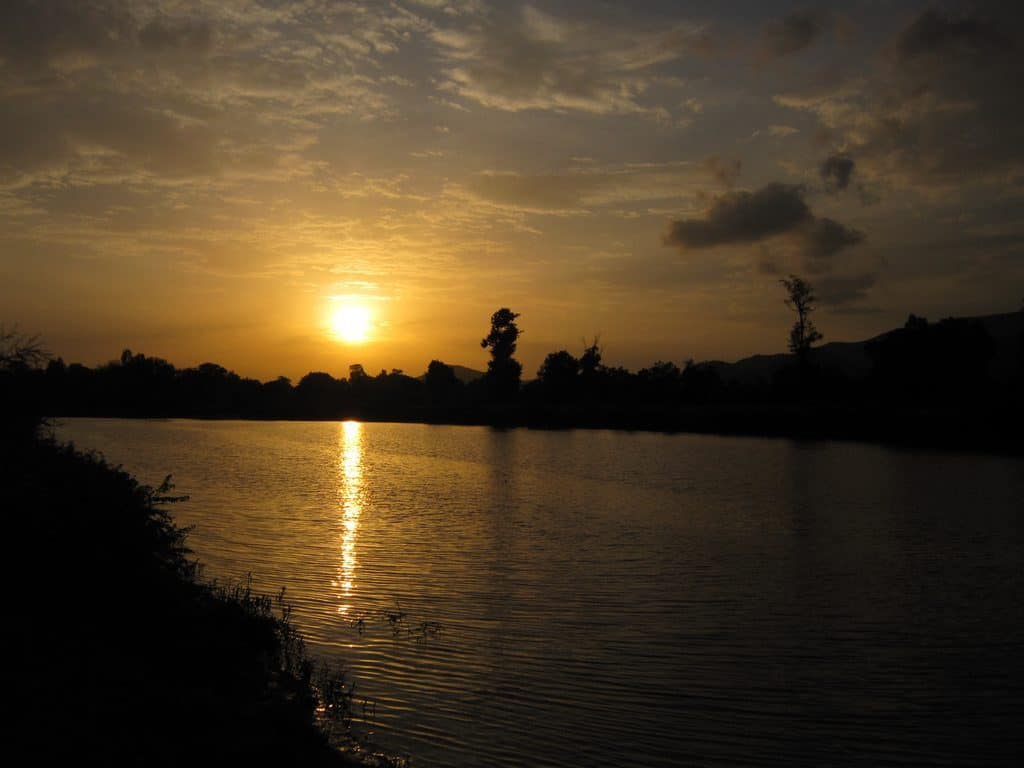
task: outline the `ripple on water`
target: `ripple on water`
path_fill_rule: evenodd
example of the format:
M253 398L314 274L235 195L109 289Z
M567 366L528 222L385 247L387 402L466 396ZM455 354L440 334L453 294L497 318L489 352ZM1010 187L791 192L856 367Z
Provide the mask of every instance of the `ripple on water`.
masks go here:
M252 572L255 585L275 594L283 586L314 652L350 668L359 696L373 700L371 727L382 746L416 755L417 765L522 765L606 764L643 765L997 764L1013 753L1023 697L1024 534L1018 520L1024 485L1022 461L990 457L922 455L863 445L605 432L556 432L384 424L73 420L64 421L59 432L151 482L173 471L178 489L193 499L173 509L211 577L238 578ZM423 622L440 622L440 633L424 629Z

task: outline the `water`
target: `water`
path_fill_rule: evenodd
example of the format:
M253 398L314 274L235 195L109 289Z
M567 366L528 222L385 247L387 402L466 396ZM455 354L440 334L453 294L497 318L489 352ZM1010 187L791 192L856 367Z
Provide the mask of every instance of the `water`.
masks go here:
M189 540L212 578L252 578L268 592L284 586L313 652L351 669L375 741L423 766L1001 764L1023 745L1017 735L1024 702L1024 461L997 457L915 453L859 444L591 431L551 432L400 424L69 420L57 432L84 448L94 448L151 484L173 472L178 491L193 498L173 509L179 522L196 526Z

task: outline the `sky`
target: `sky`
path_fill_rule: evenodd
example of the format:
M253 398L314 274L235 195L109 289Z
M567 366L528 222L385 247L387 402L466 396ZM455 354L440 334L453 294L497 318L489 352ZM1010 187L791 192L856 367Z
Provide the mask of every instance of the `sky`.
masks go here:
M794 4L768 1L566 2L247 0L45 0L5 0L0 7L0 322L34 335L68 362L102 363L128 348L184 366L212 360L249 377L300 376L311 369L346 376L350 364L420 374L432 359L484 369L490 315L502 306L521 313L519 358L529 378L550 350L578 352L597 335L608 363L636 370L657 360L722 359L784 351L791 319L778 279L799 273L817 289L816 323L827 341L863 339L903 323L910 312L930 318L1017 311L1024 300L1024 35L1024 8L1017 2L935 3L864 0ZM334 326L337 314L367 323L365 334Z

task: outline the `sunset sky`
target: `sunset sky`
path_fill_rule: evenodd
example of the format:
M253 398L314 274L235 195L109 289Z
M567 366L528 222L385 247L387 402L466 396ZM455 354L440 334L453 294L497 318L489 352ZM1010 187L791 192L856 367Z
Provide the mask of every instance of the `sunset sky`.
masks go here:
M821 2L486 2L482 0L126 2L4 0L0 15L0 322L37 334L63 359L93 364L117 357L124 346L186 366L211 360L260 379L322 370L345 376L350 363L420 374L432 358L483 369L488 355L479 346L492 311L505 305L521 313L520 357L530 378L548 350L578 351L598 333L609 363L638 368L657 360L726 359L784 350L790 318L777 279L796 271L817 287L817 322L827 341L861 339L903 323L909 311L929 317L1014 311L1024 301L1024 12L1021 3ZM330 319L340 312L368 326L364 335L339 332Z

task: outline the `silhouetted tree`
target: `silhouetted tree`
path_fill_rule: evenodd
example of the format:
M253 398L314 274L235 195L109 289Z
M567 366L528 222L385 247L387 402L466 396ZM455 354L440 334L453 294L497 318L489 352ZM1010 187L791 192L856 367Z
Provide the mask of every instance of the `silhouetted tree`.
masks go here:
M295 412L293 403L294 391L290 379L284 376L280 376L275 379L262 384L260 389L258 410L264 415L274 416L291 415Z
M18 440L30 438L41 421L44 374L40 367L49 357L38 341L38 337L28 336L19 332L16 327L10 329L0 326L0 437L9 437Z
M873 364L870 380L873 392L885 402L900 403L912 402L962 406L971 401L983 400L991 390L988 365L994 353L994 342L982 324L967 318L946 318L934 324L911 314L904 327L881 336L867 345L866 352Z
M28 336L20 332L16 326L10 329L0 325L0 370L11 371L22 369L34 368L40 365L48 359L48 355L41 345L38 338L34 336Z
M810 316L815 310L814 304L816 300L812 287L800 277L791 274L788 279L783 279L779 281L786 289L788 296L785 301L786 306L797 313L798 317L789 334L789 349L804 363L813 345L824 337L816 329Z
M430 400L436 404L454 401L463 388L462 382L457 378L453 368L439 360L434 359L429 364L424 379Z
M578 377L581 363L566 350L561 351L549 353L538 370L537 375L546 396L555 401L563 401L571 397L576 393Z
M300 414L307 417L320 418L335 418L341 416L345 402L348 383L334 379L330 374L323 372L311 372L302 377L294 391L298 409Z
M697 364L691 357L685 363L684 368L680 376L680 387L683 400L692 403L706 404L722 398L724 392L724 386L720 378L714 369L704 364Z
M602 356L599 344L599 339L596 335L590 345L586 346L579 360L579 366L581 374L586 377L594 374L601 369Z
M492 315L490 332L481 342L481 347L490 349L491 358L484 380L490 395L499 399L510 398L518 392L521 376L522 366L513 356L516 350L516 346L520 331L515 321L520 315L507 308L501 308Z
M681 371L674 363L659 360L649 368L642 369L638 372L637 376L644 399L664 402L676 399L680 393Z

